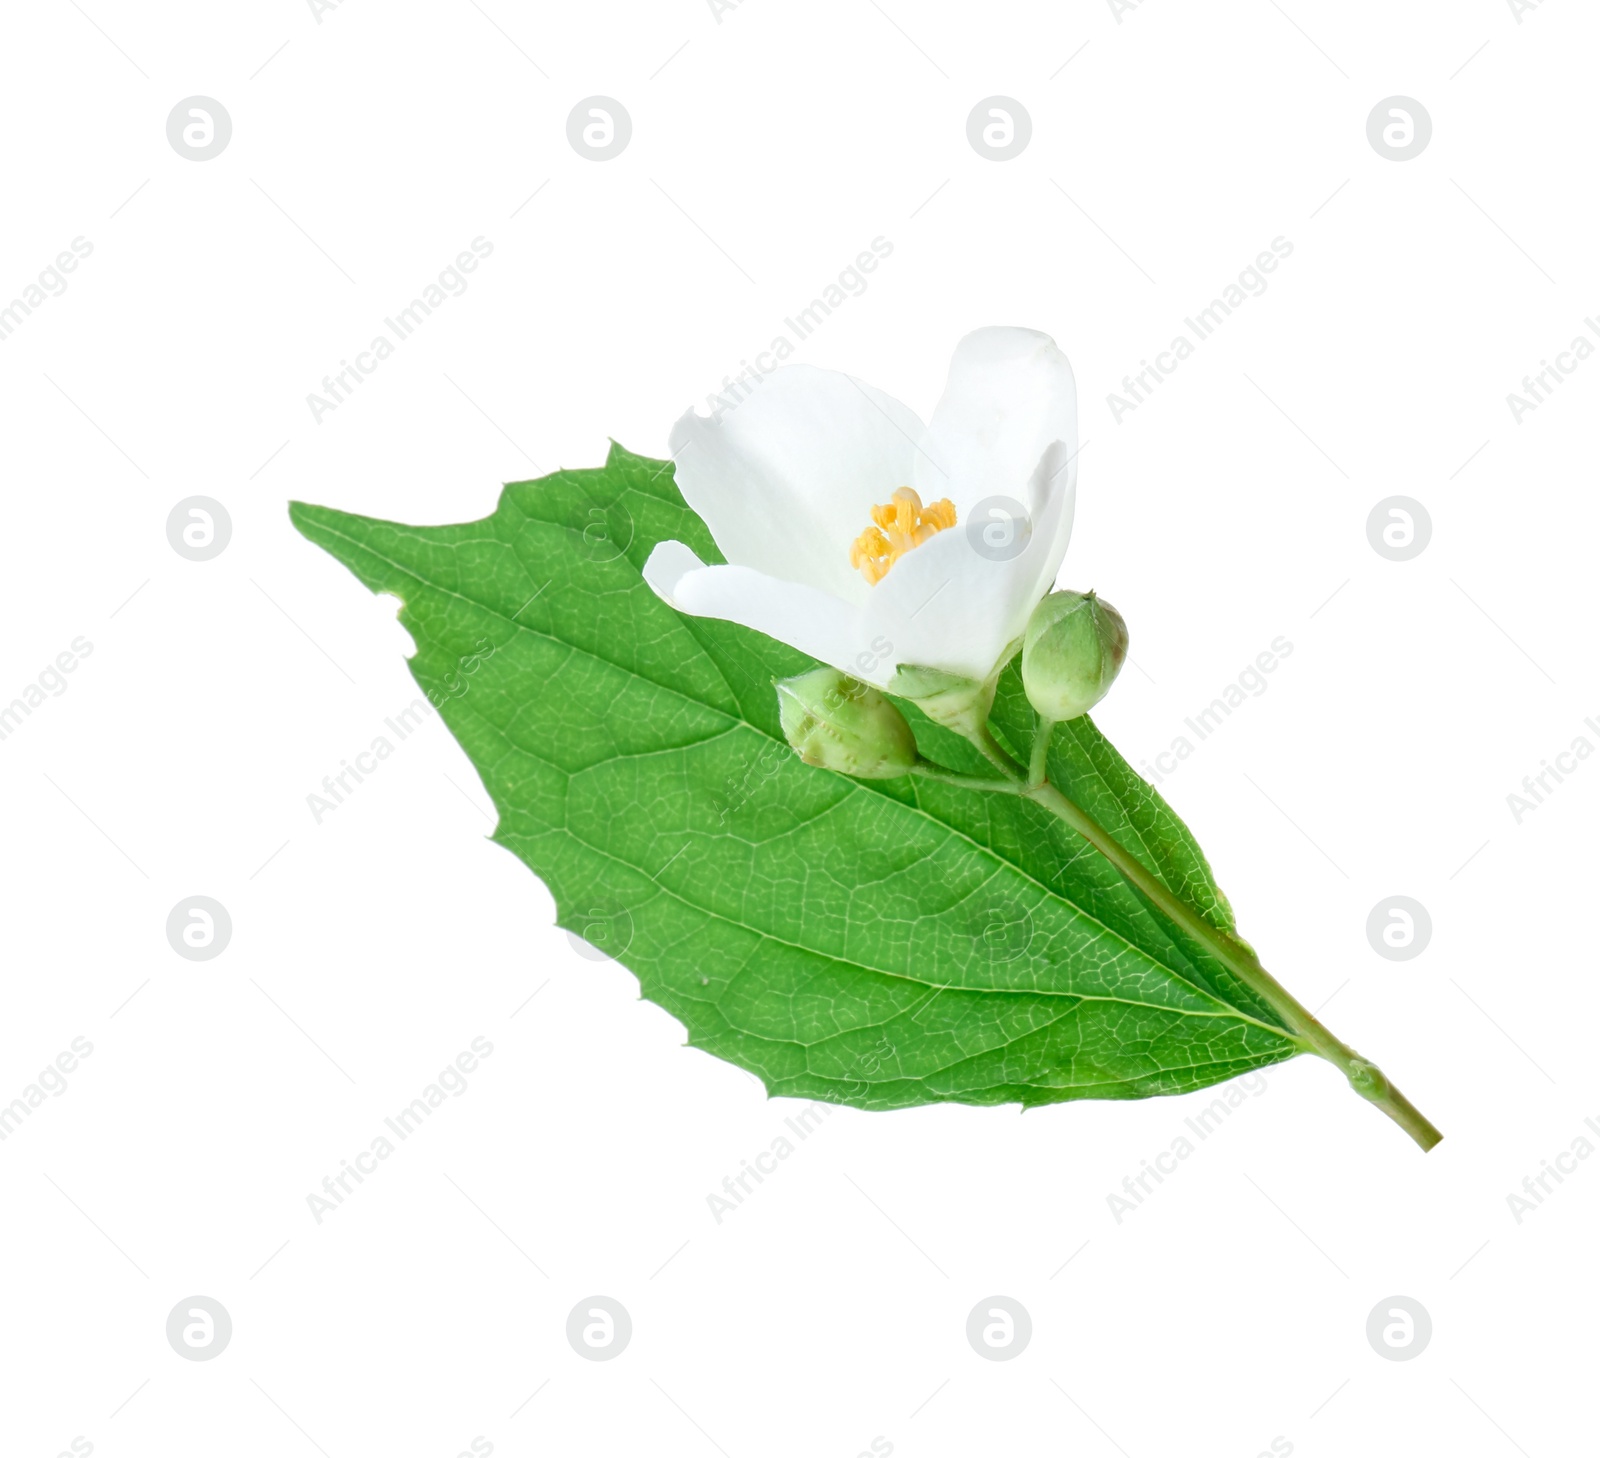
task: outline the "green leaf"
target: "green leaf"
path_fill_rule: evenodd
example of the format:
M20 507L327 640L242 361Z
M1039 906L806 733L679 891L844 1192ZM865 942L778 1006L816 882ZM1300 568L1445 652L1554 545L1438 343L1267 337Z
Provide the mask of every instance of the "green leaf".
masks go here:
M801 764L782 739L772 681L815 666L798 652L730 623L683 617L654 596L639 571L657 541L680 539L710 563L723 558L674 485L670 466L613 448L605 466L506 486L495 514L470 524L416 528L295 503L293 522L374 591L395 594L418 648L410 669L474 763L500 814L495 837L547 882L562 926L597 942L637 974L644 995L683 1021L691 1044L756 1073L773 1093L886 1109L940 1101L1035 1105L1083 1097L1130 1098L1190 1091L1293 1056L1307 1047L1212 951L1162 917L1085 841L1031 801L915 779L862 783ZM1085 718L1059 730L1050 776L1216 930L1232 936L1232 915L1192 835ZM911 711L922 751L966 773L983 772L971 746ZM996 702L995 727L1020 749L1033 719L1012 669Z

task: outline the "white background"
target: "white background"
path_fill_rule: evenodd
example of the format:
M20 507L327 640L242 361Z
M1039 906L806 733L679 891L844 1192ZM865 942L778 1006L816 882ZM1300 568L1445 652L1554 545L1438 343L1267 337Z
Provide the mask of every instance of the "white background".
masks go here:
M1506 1198L1598 1116L1592 842L1600 764L1590 759L1517 824L1506 798L1600 714L1592 640L1596 360L1518 425L1505 398L1600 311L1593 224L1595 14L1574 0L1513 12L1506 0L1071 4L749 0L718 18L703 0L555 7L500 0L310 6L53 0L7 11L1 304L82 236L94 251L0 346L5 496L0 702L19 694L79 635L93 651L0 745L6 905L0 1100L15 1098L77 1036L95 1050L0 1146L5 1235L0 1446L7 1455L295 1455L593 1454L900 1455L1239 1455L1566 1454L1591 1450L1597 1159L1516 1222ZM502 481L602 462L608 435L645 454L878 235L893 255L798 351L931 409L954 341L990 322L1047 329L1075 361L1083 429L1078 526L1062 581L1102 591L1130 620L1136 663L1097 717L1134 762L1151 758L1280 634L1293 655L1162 787L1195 830L1266 963L1404 1087L1448 1137L1426 1158L1317 1061L1288 1064L1120 1224L1107 1200L1210 1099L833 1115L737 1212L716 1224L706 1199L797 1110L695 1050L621 967L577 956L538 881L493 843L483 788L436 717L318 825L306 798L415 697L392 608L290 530L289 498L422 523L487 515ZM1280 235L1294 254L1148 402L1116 423L1105 397ZM494 1045L467 1087L319 1225L306 1199L478 1035ZM305 398L478 236L493 255L348 402L316 422ZM635 1333L616 1361L581 1361L564 1337L568 1310L595 1292L624 1303ZM1026 1306L1034 1336L1015 1361L981 1361L964 1337L968 1311L994 1293ZM197 1293L228 1309L234 1336L213 1362L182 1361L163 1334L170 1309ZM215 961L181 960L163 931L171 908L198 893L227 906L233 939ZM567 113L594 93L621 100L635 128L622 156L596 164L567 143ZM1433 940L1412 962L1382 960L1366 940L1368 912L1397 893L1429 908ZM234 536L214 561L188 562L167 544L167 513L197 493L224 503ZM1433 1340L1415 1361L1383 1361L1366 1340L1367 1313L1398 1293L1431 1313ZM999 93L1027 107L1034 136L1013 162L980 158L964 130L974 104ZM1432 114L1430 147L1400 164L1368 145L1368 112L1398 93ZM232 143L203 164L168 145L167 113L198 93L228 109ZM1368 545L1368 512L1397 493L1426 506L1433 540L1402 564Z

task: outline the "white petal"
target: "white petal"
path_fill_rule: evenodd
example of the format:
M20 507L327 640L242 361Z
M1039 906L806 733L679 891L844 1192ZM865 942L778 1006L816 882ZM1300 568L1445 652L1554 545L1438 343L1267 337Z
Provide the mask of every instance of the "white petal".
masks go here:
M690 507L703 518L727 561L791 582L806 583L847 602L864 603L871 589L849 563L850 544L869 523L871 505L888 501L896 487L912 484L918 454L931 453L926 427L908 407L847 375L798 364L761 377L748 396L716 420L688 413L675 425L670 438L678 485Z
M983 536L969 520L941 533L901 558L873 591L860 634L862 641L888 638L894 663L939 668L975 679L987 678L1009 645L1020 637L1035 605L1054 583L1070 534L1075 492L1068 484L1066 444L1055 441L1038 459L1021 488L1026 544L1019 555L1007 559L981 547Z
M945 392L933 416L930 429L936 448L918 461L917 488L925 499L950 496L964 522L980 502L995 495L1019 501L1045 451L1058 441L1066 446L1066 484L1069 491L1075 486L1077 438L1075 382L1069 361L1047 334L1020 328L992 327L970 333L956 347Z
M1040 599L1052 590L1069 546L1075 515L1076 479L1076 445L1065 441L1056 441L1047 447L1030 479L1028 498L1033 519L1038 522L1045 543L1035 564L1037 572L1029 593L1028 614Z
M881 687L900 663L920 664L980 678L992 671L1058 573L1070 537L1076 485L1076 400L1071 367L1047 335L997 327L972 333L956 348L946 393L928 430L904 406L847 376L800 365L765 376L747 399L715 420L688 414L671 434L679 484L732 565L708 568L681 543L662 543L645 567L653 588L682 611L740 622ZM868 521L870 508L910 482L928 502L947 495L957 506L958 524L901 558L879 584L871 588L849 565L849 544ZM1022 515L1024 550L1009 558L983 546L981 505L994 497Z
M760 632L853 676L884 686L895 669L885 654L871 652L868 640L862 636L862 615L856 608L813 587L780 579L745 566L706 566L685 544L667 540L654 547L642 573L654 591L672 606L685 614L728 620Z
M676 540L664 540L657 543L644 565L642 576L659 597L675 608L683 610L677 598L677 588L681 580L692 572L705 569L706 565L690 547Z

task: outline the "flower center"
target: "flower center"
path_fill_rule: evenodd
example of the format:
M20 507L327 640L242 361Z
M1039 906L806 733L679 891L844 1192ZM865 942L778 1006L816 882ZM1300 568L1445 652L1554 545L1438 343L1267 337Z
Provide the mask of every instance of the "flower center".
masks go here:
M867 528L855 539L850 548L850 564L862 573L869 584L877 585L902 555L956 524L956 511L950 499L941 499L924 506L918 493L908 486L895 489L890 503L871 507L873 525Z

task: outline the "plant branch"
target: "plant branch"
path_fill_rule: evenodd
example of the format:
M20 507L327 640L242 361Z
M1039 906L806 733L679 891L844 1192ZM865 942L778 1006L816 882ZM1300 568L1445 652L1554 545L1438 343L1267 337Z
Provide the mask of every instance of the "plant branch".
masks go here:
M1353 1088L1404 1129L1425 1152L1439 1143L1443 1136L1377 1067L1336 1037L1298 1001L1241 941L1215 928L1122 846L1090 814L1047 781L1047 758L1054 722L1040 718L1027 769L999 744L986 722L968 722L955 727L1003 774L1004 780L958 775L925 761L913 771L934 780L964 788L1021 795L1057 816L1098 850L1130 884L1174 924L1200 942L1271 1008L1289 1035L1307 1051L1314 1052L1342 1070Z
M1211 925L1117 842L1095 819L1051 784L1029 786L1024 793L1087 839L1129 882L1170 920L1203 944L1269 1005L1288 1031L1309 1050L1340 1067L1355 1090L1377 1106L1406 1131L1425 1152L1435 1146L1444 1137L1378 1068L1337 1038L1276 979L1245 946Z
M1023 766L1001 746L986 723L980 723L964 734L975 747L1010 780L1021 786L1026 782L1026 773Z
M999 780L978 776L961 775L931 761L922 760L912 767L911 773L923 778L965 789L1021 795L1026 792L1025 786L1010 778Z
M1040 716L1036 728L1028 774L1028 783L1031 788L1043 785L1047 778L1047 760L1049 747L1056 721Z

